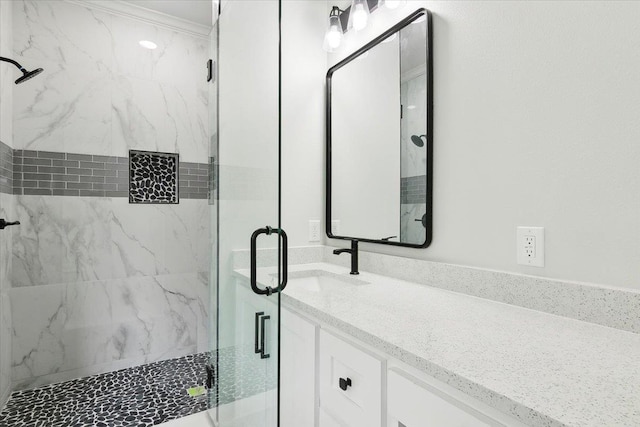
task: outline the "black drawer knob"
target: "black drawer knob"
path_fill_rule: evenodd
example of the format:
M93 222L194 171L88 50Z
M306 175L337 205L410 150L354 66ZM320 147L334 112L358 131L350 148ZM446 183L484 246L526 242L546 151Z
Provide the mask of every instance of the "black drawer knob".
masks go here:
M352 386L352 382L350 378L339 378L339 387L344 391L346 391L349 386Z

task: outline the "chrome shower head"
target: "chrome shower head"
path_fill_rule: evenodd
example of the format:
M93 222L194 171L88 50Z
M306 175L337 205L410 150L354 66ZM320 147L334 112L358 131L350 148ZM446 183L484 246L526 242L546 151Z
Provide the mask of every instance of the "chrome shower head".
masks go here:
M411 137L411 141L418 147L423 147L424 145L423 137L426 137L426 135L412 135Z
M3 57L0 57L0 61L2 61L10 63L17 67L23 74L23 75L15 81L15 84L20 84L30 79L43 72L43 68L39 68L32 71L28 71L17 62L11 59Z
M15 81L15 84L20 84L30 79L43 72L43 68L38 68L32 71L27 71L23 69L20 70L23 71L23 76L19 78Z

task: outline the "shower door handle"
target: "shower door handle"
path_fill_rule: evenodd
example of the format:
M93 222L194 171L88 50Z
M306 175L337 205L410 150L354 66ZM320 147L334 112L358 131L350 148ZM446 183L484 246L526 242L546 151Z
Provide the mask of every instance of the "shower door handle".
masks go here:
M264 312L255 312L255 353L260 355L261 359L265 359L270 357L270 354L266 354L266 320L270 320L270 315L265 315Z
M269 226L255 230L252 234L250 245L250 256L251 260L250 271L250 277L251 287L254 292L259 295L265 295L269 296L273 293L282 292L285 288L287 283L288 273L288 238L286 233L283 229L273 228ZM263 234L270 235L277 232L281 240L282 246L282 253L281 280L278 287L276 288L265 287L265 289L260 289L257 285L257 238Z

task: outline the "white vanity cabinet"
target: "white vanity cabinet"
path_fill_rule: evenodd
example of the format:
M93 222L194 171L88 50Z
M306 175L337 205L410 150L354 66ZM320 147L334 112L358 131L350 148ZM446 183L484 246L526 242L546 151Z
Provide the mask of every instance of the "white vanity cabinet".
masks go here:
M323 413L323 417L320 423L320 427L337 425L353 427L381 427L382 413L382 384L385 362L376 356L321 329L320 333L319 356L319 377L320 409Z
M422 427L437 426L460 427L478 427L501 426L505 425L497 420L493 420L462 402L441 391L398 369L389 369L387 379L387 405L388 414L387 427Z
M318 402L316 390L317 365L316 356L318 329L317 325L283 307L281 311L281 381L280 385L281 401L281 427L300 427L305 426L312 427L316 425Z
M429 376L347 335L319 322L316 323L282 307L281 362L281 408L282 426L291 427L493 427L501 426L524 427L521 422L482 403L460 391Z

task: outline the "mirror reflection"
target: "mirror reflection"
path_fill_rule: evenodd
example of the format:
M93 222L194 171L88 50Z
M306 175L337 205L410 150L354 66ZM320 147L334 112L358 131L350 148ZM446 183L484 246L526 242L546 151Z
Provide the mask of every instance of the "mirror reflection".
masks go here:
M428 11L422 10L415 13L354 54L330 69L327 75L328 104L327 209L327 229L331 237L426 248L430 241L431 229L431 154L432 147L430 125L431 108Z

